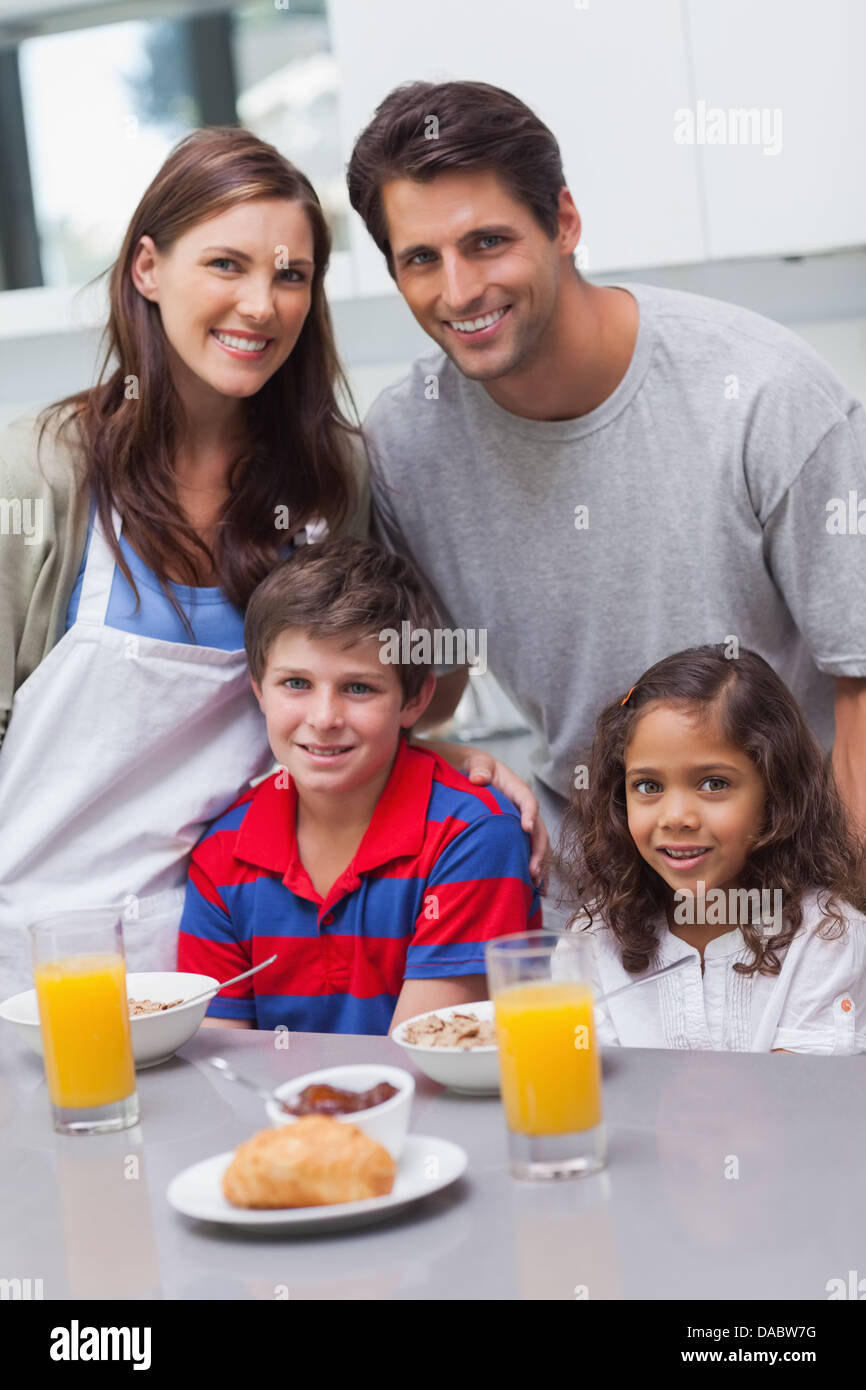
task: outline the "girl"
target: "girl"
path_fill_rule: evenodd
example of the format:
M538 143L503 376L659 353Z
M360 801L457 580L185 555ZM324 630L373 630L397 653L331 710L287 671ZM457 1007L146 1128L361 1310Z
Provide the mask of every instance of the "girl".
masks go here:
M653 665L624 697L609 704L600 716L588 768L588 789L577 791L563 827L559 871L581 909L569 925L592 932L600 993L606 993L685 957L686 965L597 1007L600 1042L637 1046L847 1054L866 1050L866 905L863 849L845 815L829 766L788 689L761 657L748 650L729 660L724 646L705 646L677 653Z
M122 906L129 970L174 969L188 854L206 824L274 762L248 676L243 645L243 612L253 589L311 528L366 536L369 493L359 431L339 409L337 390L351 400L339 367L324 289L331 242L322 210L309 180L271 146L235 126L198 130L178 143L139 202L111 272L106 352L98 384L8 428L0 437L0 485L5 496L29 501L36 528L4 539L0 603L0 997L31 985L26 924L56 910L97 904ZM526 825L538 809L527 787L487 755L453 748L454 761L520 803Z

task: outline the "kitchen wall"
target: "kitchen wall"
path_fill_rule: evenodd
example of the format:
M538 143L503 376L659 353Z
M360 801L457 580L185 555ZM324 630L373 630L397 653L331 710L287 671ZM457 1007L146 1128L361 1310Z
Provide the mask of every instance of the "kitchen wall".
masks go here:
M742 261L720 261L682 267L655 267L587 277L603 284L643 280L738 303L786 324L808 341L856 396L866 400L866 248L793 259L771 258ZM91 384L98 356L101 297L95 289L81 294L40 289L0 294L0 425L24 411ZM398 295L391 293L376 297L348 297L336 291L332 300L335 331L355 399L362 415L380 390L400 377L415 356L434 349Z
M866 180L856 178L866 140L866 91L862 79L866 16L862 0L824 0L818 23L810 0L603 0L533 0L498 0L495 7L441 0L432 9L414 0L331 0L307 7L319 13L326 53L315 53L317 79L330 92L339 134L323 186L342 175L354 139L385 92L406 79L482 78L520 94L558 134L567 182L580 207L585 274L602 284L643 280L738 302L790 326L814 346L856 395L866 398ZM93 382L104 300L99 288L76 293L58 277L44 289L0 292L0 422ZM359 218L350 212L344 246L333 257L328 286L338 343L360 411L431 344L410 316ZM275 22L273 6L258 0L245 8L270 12L266 33L274 51L275 72L253 66L241 82L248 119L261 122L264 110L283 112L284 124L258 130L288 150L322 123L321 110L300 100L310 85L291 57L289 9ZM86 21L223 9L221 0L89 0ZM44 14L55 28L77 0L0 0L0 21ZM696 126L705 113L761 119L758 130L731 126L722 140ZM118 155L107 130L91 130L93 168L118 173ZM37 107L49 112L57 94L43 85ZM696 127L687 140L680 129L682 112L695 115ZM63 150L65 126L57 126L48 143ZM421 26L406 22L414 4Z

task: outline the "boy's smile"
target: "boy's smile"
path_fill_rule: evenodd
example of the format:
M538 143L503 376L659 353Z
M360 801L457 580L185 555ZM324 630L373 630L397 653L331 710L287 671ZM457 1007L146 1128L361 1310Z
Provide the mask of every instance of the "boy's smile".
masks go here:
M629 829L640 854L673 891L695 890L699 879L709 889L735 887L760 829L765 793L763 781L753 762L742 750L728 743L715 725L698 719L695 711L682 704L657 703L650 705L634 727L625 755L625 786Z
M351 750L352 745L300 744L299 746L312 758L318 760L325 759L332 763L335 758L344 758Z

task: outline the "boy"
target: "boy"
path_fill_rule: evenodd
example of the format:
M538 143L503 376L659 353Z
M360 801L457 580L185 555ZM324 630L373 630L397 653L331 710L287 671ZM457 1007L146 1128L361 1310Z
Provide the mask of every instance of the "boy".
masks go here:
M390 664L387 632L429 632L436 627L435 613L408 561L375 545L344 539L304 547L260 583L248 605L244 632L252 686L266 719L269 741L281 770L242 794L210 827L193 851L179 940L178 969L226 979L277 953L277 962L213 999L207 1014L219 1026L384 1034L406 1018L452 1004L468 1003L487 997L483 949L486 939L541 926L538 895L529 878L529 843L516 808L497 791L474 785L437 755L410 742L409 733L431 699L436 680L426 663Z

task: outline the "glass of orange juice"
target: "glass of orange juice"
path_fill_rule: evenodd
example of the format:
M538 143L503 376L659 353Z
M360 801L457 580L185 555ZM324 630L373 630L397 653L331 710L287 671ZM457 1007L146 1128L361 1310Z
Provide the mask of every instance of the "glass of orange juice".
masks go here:
M119 912L113 908L73 910L52 916L30 926L31 946L47 1080L56 1132L67 1134L93 1134L123 1129L138 1123L139 1115L128 1008L123 940Z
M511 1173L518 1178L541 1179L586 1175L600 1171L606 1162L606 1138L602 1115L601 1074L594 1024L591 943L584 937L543 930L491 940L486 947L487 976L495 1010L502 1094L509 1139Z

